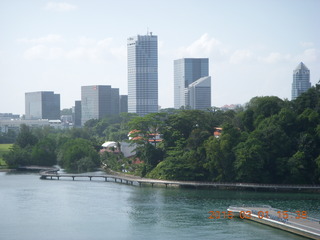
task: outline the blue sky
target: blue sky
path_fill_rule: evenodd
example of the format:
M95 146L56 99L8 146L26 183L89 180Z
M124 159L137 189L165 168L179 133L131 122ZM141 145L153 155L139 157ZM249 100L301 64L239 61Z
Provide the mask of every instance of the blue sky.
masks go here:
M36 0L0 0L0 112L9 112L24 114L24 93L35 91L54 91L61 94L61 108L69 108L74 105L74 101L81 99L81 85L111 85L120 89L120 94L127 94L127 57L126 42L128 37L140 34L146 34L148 30L158 36L159 78L159 104L164 108L173 106L173 60L185 57L208 57L210 62L209 71L212 78L212 105L218 107L228 104L243 104L256 96L275 96L291 99L292 71L302 60L311 71L311 81L313 85L320 80L320 0L196 0L158 0L119 0L115 1L103 0L66 0L58 1Z

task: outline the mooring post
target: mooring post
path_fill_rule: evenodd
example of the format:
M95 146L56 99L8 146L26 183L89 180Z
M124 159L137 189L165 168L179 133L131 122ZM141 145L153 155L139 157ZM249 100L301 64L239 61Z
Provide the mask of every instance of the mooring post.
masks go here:
M92 177L93 176L89 176L90 182Z
M151 184L153 188L154 183L151 183Z
M167 187L168 183L165 183L167 189Z
M75 177L76 176L72 176L74 182Z
M114 178L115 180L116 183L117 178Z
M107 181L107 177L105 177L105 181Z
M122 184L122 179L120 179L121 181Z
M58 180L59 180L59 178L61 177L57 176Z

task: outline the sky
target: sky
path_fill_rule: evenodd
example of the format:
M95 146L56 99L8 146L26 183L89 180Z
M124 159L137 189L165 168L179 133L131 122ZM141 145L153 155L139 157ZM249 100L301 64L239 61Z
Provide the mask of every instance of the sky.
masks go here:
M212 79L212 106L219 107L228 104L245 104L256 96L277 96L282 99L291 99L292 72L301 61L310 69L312 86L320 81L320 0L152 0L64 0L60 1L48 0L0 0L0 113L25 114L25 92L52 91L61 95L61 109L74 107L74 102L81 99L81 86L92 85L109 85L120 90L120 94L127 94L127 38L137 35L144 35L150 32L158 36L158 67L159 105L163 108L173 107L173 61L182 57L209 58L209 73Z

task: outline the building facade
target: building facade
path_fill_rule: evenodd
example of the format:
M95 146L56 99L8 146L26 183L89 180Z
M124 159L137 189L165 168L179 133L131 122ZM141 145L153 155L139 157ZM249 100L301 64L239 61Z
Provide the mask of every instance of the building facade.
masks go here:
M95 85L91 86L81 86L81 125L84 125L85 122L91 119L101 119L108 115L112 115L119 114L119 89L114 89L110 87L112 86L106 85Z
M209 76L209 58L184 58L182 59L174 60L174 108L178 109L188 105L187 95L189 85L199 79L203 77Z
M119 88L111 88L111 114L114 115L119 115L120 98L119 93Z
M79 101L75 101L74 114L74 126L76 127L80 127L81 125L81 101L77 100Z
M33 92L25 93L25 119L29 120L36 119L44 119L55 120L60 119L60 94L55 94L54 92L48 91L40 91L38 92Z
M128 111L128 95L120 95L119 100L120 101L119 108L119 112L122 113L127 113Z
M143 116L149 113L153 113L158 112L158 55L157 36L150 34L144 35L140 35L128 38L127 42L128 60L128 113L136 113Z
M0 113L0 120L4 120L19 119L20 117L20 115L19 114L7 113Z
M188 89L187 100L189 105L191 109L203 110L207 110L212 107L211 106L211 78L212 77L208 76L207 77L203 77L190 84L189 83Z
M310 88L311 88L310 75L310 71L305 65L302 61L296 68L293 72L293 77L292 88L291 97L293 101L295 99L299 96Z

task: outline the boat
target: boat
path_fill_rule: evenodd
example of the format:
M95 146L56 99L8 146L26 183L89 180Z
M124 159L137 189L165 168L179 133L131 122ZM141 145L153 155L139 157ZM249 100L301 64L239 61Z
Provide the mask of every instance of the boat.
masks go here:
M290 232L295 234L313 239L320 239L320 219L309 217L307 211L299 211L291 212L279 209L273 208L268 205L257 205L253 206L243 205L241 206L229 206L227 210L231 214L235 217L238 217L245 220L257 222L266 225Z

